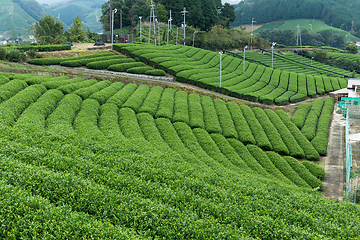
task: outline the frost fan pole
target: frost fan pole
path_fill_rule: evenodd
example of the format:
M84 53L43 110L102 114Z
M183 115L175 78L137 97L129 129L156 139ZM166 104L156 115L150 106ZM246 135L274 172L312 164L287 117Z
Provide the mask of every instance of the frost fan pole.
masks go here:
M184 16L183 29L184 27L184 46L185 44L185 36L186 32L185 34L186 26L186 13L188 13L188 11L186 11L186 7L184 7L184 11L181 12Z

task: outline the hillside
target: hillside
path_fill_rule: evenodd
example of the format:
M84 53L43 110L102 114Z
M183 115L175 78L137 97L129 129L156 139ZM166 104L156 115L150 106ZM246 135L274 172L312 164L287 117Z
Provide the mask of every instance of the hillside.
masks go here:
M288 146L293 148L297 146L291 129L297 128L283 110L264 110L221 100L173 89L117 82L89 80L78 78L27 75L0 73L0 159L0 216L2 220L0 238L107 239L323 239L343 238L349 239L358 237L360 207L352 204L325 199L315 188L323 185L306 166L294 158L263 150L248 142L246 146L238 139L263 134L257 140L264 140L264 130L273 132L267 136L276 137L280 132L289 135ZM332 106L333 102L320 99L321 104ZM258 126L250 129L247 124ZM219 128L218 133L209 130ZM297 136L303 134L297 129ZM226 132L234 134L225 137Z
M0 3L0 32L4 33L8 33L15 29L18 34L23 32L28 29L47 13L47 12L39 3L34 0L2 0Z
M102 32L102 25L100 22L100 18L102 14L101 7L105 0L95 1L97 0L72 0L70 1L65 1L49 5L43 4L44 7L55 17L59 16L61 21L68 26L72 24L74 19L79 16L83 23L84 27L96 32Z
M232 26L237 26L251 23L251 19L255 18L257 24L269 23L270 22L294 19L317 19L322 20L327 24L331 26L336 27L351 33L360 38L360 20L358 17L360 13L360 0L346 0L342 1L326 0L245 0L236 5L236 9L235 10L237 18L232 24Z

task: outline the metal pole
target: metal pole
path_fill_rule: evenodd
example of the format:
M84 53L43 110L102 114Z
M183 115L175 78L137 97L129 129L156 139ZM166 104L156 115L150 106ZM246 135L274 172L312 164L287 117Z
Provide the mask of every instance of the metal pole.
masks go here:
M301 34L301 30L299 26L300 41L301 51L302 53L302 45Z
M357 175L356 181L355 190L354 203L356 203L357 191L358 180L358 176Z
M155 14L155 10L153 10L153 20L154 30L154 34L155 46L156 44L156 38L157 40L156 35L156 21Z
M142 16L139 16L140 22L140 42L142 42L142 33L141 30L142 32L141 26L141 22Z
M159 41L158 45L160 46L161 45L161 41L160 30L160 26L158 26L158 29Z
M312 65L312 64L314 57L312 57L311 60L311 67Z
M169 30L170 20L168 20L168 24L167 33L167 46L169 43Z
M184 17L183 27L184 29L184 46L185 44L185 39L186 31L185 33L186 27L186 13L188 13L188 11L186 11L186 7L184 7L184 11L180 12L183 13Z
M110 19L110 35L113 36L113 26L112 22L113 18L112 11L112 0L110 0L110 13L109 11ZM113 42L112 39L112 37L109 38L111 38L111 42Z
M296 47L296 51L298 51L298 42L299 34L298 30L297 31L297 40L296 38L297 43ZM300 29L299 28L299 24L298 23L297 29Z
M245 73L245 51L248 46L246 46L244 47L244 51L243 64L243 73Z
M220 56L220 88L221 86L221 81L222 75L221 77L222 71L222 52L219 52Z
M120 37L121 39L123 35L121 34L123 34L122 25L122 10L120 10Z
M251 36L251 50L250 50L252 53L252 49L253 35L253 23L257 21L254 21L254 18L252 18L252 23Z
M176 45L178 45L178 33L179 27L177 27L177 31L176 40Z
M151 29L151 22L153 7L154 6L151 1L151 7L152 7L150 11L150 18L149 19L150 23L149 28L149 32L148 43L150 44Z
M172 16L171 15L172 11L170 9L170 19L172 19ZM170 29L172 29L171 20L170 21Z
M114 13L118 12L117 11L116 7L112 12L112 29L113 27ZM113 49L113 34L111 34L111 49ZM110 32L113 32L113 28L112 31Z
M276 44L274 41L272 44L272 69L273 67L273 49Z
M195 31L193 34L193 45L192 45L194 48L194 44L195 34L199 31Z

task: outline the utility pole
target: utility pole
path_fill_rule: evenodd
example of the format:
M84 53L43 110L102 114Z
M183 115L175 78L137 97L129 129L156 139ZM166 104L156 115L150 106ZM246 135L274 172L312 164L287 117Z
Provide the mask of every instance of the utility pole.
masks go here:
M155 6L152 2L151 0L151 4L150 7L151 5L150 13L149 17L150 15L149 21L150 19L149 32L148 43L150 44L151 29L151 23L152 19L151 21L153 10L154 12L154 6Z
M185 44L185 36L186 32L185 34L186 26L186 13L188 13L188 11L186 11L186 7L184 7L184 11L181 12L184 16L183 29L184 27L184 46Z
M252 53L252 49L253 35L253 23L257 21L254 21L254 18L252 18L252 22L251 35L251 50L250 50Z
M178 45L178 39L179 27L177 27L177 31L176 40L176 45Z
M158 44L160 47L161 43L161 39L160 30L160 26L158 26L158 31L159 39Z
M244 52L243 63L243 73L245 73L245 52L247 47L248 49L248 46L245 46L243 52Z
M276 44L274 41L272 44L272 69L273 67L273 51L274 47Z
M156 35L156 20L155 15L155 11L153 8L153 20L154 30L154 34L155 46L156 44L156 38L157 40Z
M219 52L220 56L220 89L221 87L222 73L222 56L223 52Z
M172 16L171 15L172 11L170 9L170 20L171 18L170 23L170 29L172 29L171 20L172 20Z
M141 30L142 32L141 26L141 22L142 16L139 16L140 22L140 42L142 42L142 37L141 32L142 34Z
M120 38L121 40L123 35L122 24L122 10L120 10Z
M113 39L112 35L113 37L113 20L112 15L113 17L112 12L112 0L110 0L110 13L109 11L110 15L110 34L111 44L113 44L112 37Z
M113 27L114 23L113 24L114 17L114 13L118 12L117 11L116 7L112 12L112 25L111 23L112 27ZM111 36L111 49L113 49L113 41L114 43L113 38L113 33ZM113 32L113 28L111 30L111 32Z

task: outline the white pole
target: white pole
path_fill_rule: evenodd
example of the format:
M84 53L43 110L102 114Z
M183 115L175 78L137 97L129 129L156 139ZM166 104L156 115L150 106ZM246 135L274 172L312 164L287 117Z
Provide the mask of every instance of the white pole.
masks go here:
M311 67L312 65L312 64L314 57L311 57Z
M160 26L158 26L158 29L159 41L158 45L160 46L161 44L161 39L160 30Z
M220 87L221 87L222 73L222 56L223 52L219 52L220 56Z
M177 31L176 40L176 45L178 45L178 36L179 30L178 32L179 28L180 27L177 27Z
M184 21L183 25L184 31L184 46L185 44L185 39L186 31L185 33L186 27L186 13L188 13L188 11L186 11L186 7L184 7L184 11L180 12L183 13L184 17Z
M154 34L155 46L156 44L156 38L157 40L156 35L156 21L155 14L155 10L153 10L153 20L154 30Z
M195 31L193 34L193 45L192 45L194 48L194 44L195 34L199 31Z
M296 47L296 51L298 51L298 46L299 34L299 30L297 30L297 40L296 38L297 43ZM299 25L298 23L297 29L299 29Z
M245 51L248 46L246 46L244 47L244 51L243 64L243 73L245 73Z
M171 18L170 23L170 29L172 29L171 21L172 19L171 13L172 13L170 9L170 20Z
M273 67L273 51L274 47L276 44L274 41L272 44L272 69Z
M150 18L149 33L148 42L150 45L151 30L151 23L152 19L151 21L153 10L154 12L154 8L155 4L154 6L151 0L151 4L150 7L151 5L150 15L149 20ZM156 36L155 37L156 39Z
M257 21L254 21L254 18L252 18L252 23L251 36L251 50L250 50L252 53L252 49L253 35L253 23Z
M111 37L111 49L113 49L113 32L114 18L114 13L118 12L117 11L116 7L112 12L112 29L111 34L112 32Z
M141 30L142 32L141 26L141 22L142 16L139 16L140 22L140 42L142 42L142 33Z
M167 46L169 43L169 30L170 22L170 18L168 21L167 35Z

